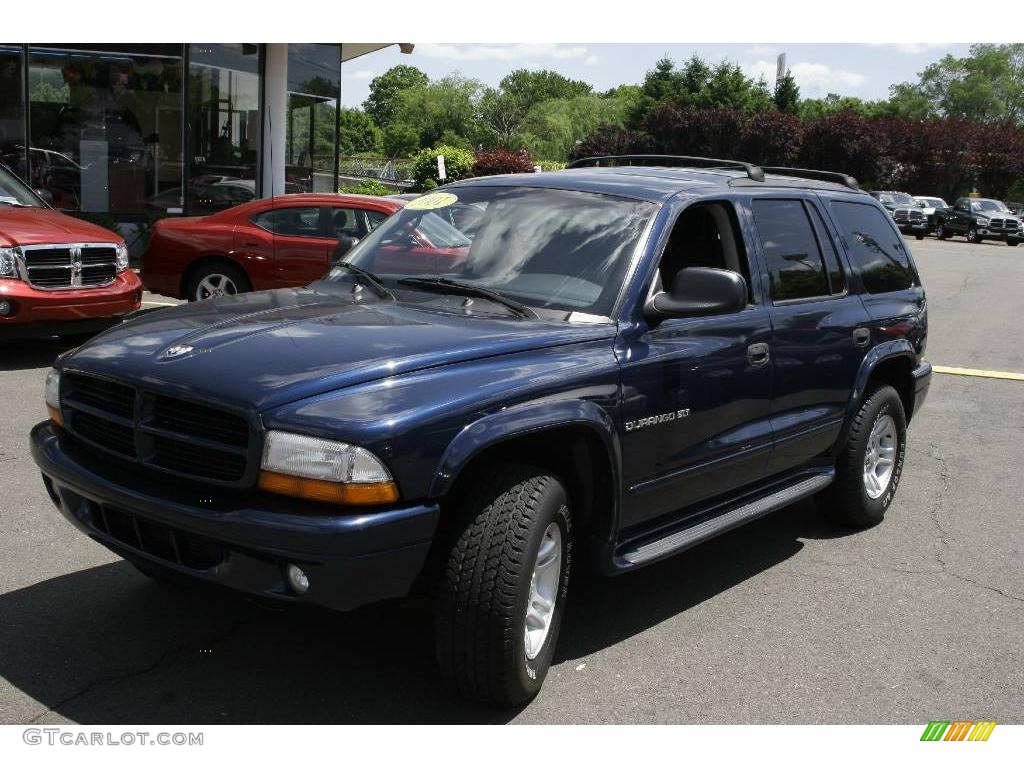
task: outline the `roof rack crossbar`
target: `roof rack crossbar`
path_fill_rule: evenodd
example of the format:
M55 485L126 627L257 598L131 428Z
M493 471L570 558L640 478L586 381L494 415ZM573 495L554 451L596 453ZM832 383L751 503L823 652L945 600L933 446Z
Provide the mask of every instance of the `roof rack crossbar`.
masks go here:
M622 165L654 166L671 164L676 167L685 167L689 166L710 169L737 169L745 171L748 177L755 181L764 181L764 172L759 166L742 161L691 156L646 154L630 154L628 155L607 155L582 158L569 164L567 168L599 167L604 163Z
M839 183L855 191L860 191L859 183L854 177L843 173L810 169L765 166L762 171L772 174Z

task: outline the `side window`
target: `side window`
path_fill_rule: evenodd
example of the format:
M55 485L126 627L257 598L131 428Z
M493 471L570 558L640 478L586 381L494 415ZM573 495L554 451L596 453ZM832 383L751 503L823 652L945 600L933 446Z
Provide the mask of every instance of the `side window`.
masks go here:
M375 229L389 217L385 214L380 212L367 210L365 214L367 221L368 230L372 231Z
M833 202L833 210L847 241L852 264L859 273L868 293L880 293L904 290L916 285L916 276L900 236L886 216L874 206L859 203Z
M808 205L817 238L824 260L828 277L830 291L833 295L845 293L846 288L846 281L835 246L822 217L816 206Z
M320 211L318 207L292 207L268 210L249 219L252 223L275 234L287 236L310 237L321 237L320 230Z
M360 238L366 234L361 229L357 214L361 213L353 209L343 208L332 208L330 212L332 224L331 225L331 231L335 237L346 235L351 237Z
M799 200L755 200L752 204L752 210L767 262L773 302L827 296L830 291L819 245L803 202Z
M746 253L733 206L725 202L695 203L683 210L674 224L659 264L659 272L662 290L671 291L673 283L681 270L690 267L710 267L738 272L748 284L748 303L752 301L750 294L750 282Z

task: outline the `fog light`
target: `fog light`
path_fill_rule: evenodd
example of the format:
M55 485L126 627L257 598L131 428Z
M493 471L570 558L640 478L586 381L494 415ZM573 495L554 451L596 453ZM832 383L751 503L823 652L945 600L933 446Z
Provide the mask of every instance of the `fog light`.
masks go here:
M301 568L294 564L289 564L286 570L288 582L293 591L298 594L303 594L309 589L309 578Z
M8 316L12 314L14 310L13 305L10 301L2 300L0 303L0 316Z

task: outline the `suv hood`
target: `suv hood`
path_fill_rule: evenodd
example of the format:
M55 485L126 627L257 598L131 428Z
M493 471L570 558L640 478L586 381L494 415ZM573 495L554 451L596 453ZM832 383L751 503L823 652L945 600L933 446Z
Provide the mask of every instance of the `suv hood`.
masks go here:
M4 247L58 243L94 242L119 243L123 241L122 237L102 227L70 216L51 209L10 207L2 206L0 210L0 246Z
M611 323L588 325L453 314L390 301L355 303L348 295L305 288L266 291L204 301L150 313L106 332L63 357L62 367L105 375L180 396L262 410L353 385L434 366L614 336L617 328Z

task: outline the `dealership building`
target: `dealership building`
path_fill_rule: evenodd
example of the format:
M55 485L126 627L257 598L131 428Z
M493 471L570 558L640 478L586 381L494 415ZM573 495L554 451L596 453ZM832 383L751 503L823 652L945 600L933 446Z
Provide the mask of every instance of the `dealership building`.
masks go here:
M102 215L118 222L142 222L155 216L205 214L250 199L292 192L338 190L339 133L336 109L340 103L341 63L392 45L411 53L411 44L182 44L0 44L0 154L3 162L37 190L45 190L55 207L71 212Z

